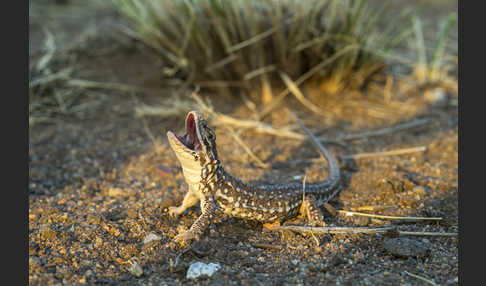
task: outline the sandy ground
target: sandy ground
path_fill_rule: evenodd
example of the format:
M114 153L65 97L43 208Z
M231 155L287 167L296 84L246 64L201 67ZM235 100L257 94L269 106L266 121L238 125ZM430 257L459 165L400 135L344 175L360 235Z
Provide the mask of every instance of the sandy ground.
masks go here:
M314 237L297 233L267 231L261 224L233 218L213 225L201 239L183 252L165 247L173 237L190 226L200 212L199 207L193 207L177 220L166 214L167 207L180 203L185 186L180 167L166 140L166 130L182 132L185 113L196 104L186 95L191 91L174 87L161 86L157 79L158 72L157 59L141 45L117 33L117 18L109 11L84 9L84 13L74 13L78 1L70 1L64 5L51 1L32 1L30 21L30 62L36 62L42 55L46 26L55 37L57 47L75 46L50 65L54 72L69 66L76 66L71 77L98 82L117 82L146 87L152 90L127 92L112 88L87 88L78 84L55 83L32 91L46 97L55 92L73 92L72 101L63 111L50 112L47 119L36 122L29 128L29 285L177 285L182 284L221 285L431 285L414 275L445 285L458 285L458 237L408 236L399 245L392 234L361 234L317 235L318 245ZM317 135L332 139L373 130L386 130L407 122L420 122L415 127L328 144L329 150L337 156L344 177L340 194L329 203L335 208L346 210L364 206L386 206L374 212L381 215L439 217L440 221L407 222L373 218L332 215L323 209L327 226L383 226L392 223L401 231L430 232L458 232L458 129L457 96L449 88L396 83L390 91L397 96L385 101L382 83L363 92L321 97L316 89L305 90L311 100L329 113L319 118L290 98L287 103ZM319 158L310 143L233 127L251 150L267 167L259 167L223 126L215 126L219 153L226 170L247 182L262 183L289 182L307 175L308 182L325 179L328 165L312 159ZM202 96L210 99L219 112L244 120L253 114L238 97L220 96L207 92ZM145 104L170 107L185 101L181 111L168 116L137 117L135 107ZM221 267L213 276L194 280L186 279L187 268L195 261L218 263ZM393 150L423 146L426 150L403 155L352 159L345 155ZM293 124L281 107L263 121L277 127ZM140 276L129 268L135 257L143 272ZM144 244L144 239L154 235L159 238ZM303 224L299 219L287 224ZM407 249L409 254L398 255Z

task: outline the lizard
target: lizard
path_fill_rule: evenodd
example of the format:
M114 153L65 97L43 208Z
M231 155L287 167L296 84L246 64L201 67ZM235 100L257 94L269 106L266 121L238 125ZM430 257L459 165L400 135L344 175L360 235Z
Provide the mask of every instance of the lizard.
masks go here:
M180 206L171 206L168 210L169 215L173 217L180 215L188 208L200 202L201 214L188 230L175 236L173 240L180 245L185 245L194 240L198 240L213 221L224 216L230 216L250 220L255 220L263 223L266 228L270 229L274 225L278 225L288 219L299 215L307 218L311 226L324 225L323 216L318 207L333 198L339 192L340 170L338 164L334 158L302 122L297 118L298 123L306 132L312 142L326 159L329 165L328 177L320 182L306 184L304 189L302 184L297 182L254 186L243 182L239 179L225 171L219 158L216 145L216 136L213 130L199 111L194 110L187 113L185 121L186 134L179 136L171 131L167 132L169 144L181 164L184 177L188 187Z

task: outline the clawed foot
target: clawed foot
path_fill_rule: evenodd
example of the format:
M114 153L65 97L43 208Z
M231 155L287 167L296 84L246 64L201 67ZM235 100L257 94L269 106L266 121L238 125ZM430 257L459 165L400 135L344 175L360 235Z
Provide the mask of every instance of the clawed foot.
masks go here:
M281 225L280 222L276 221L276 222L269 223L265 223L264 222L263 227L271 231L273 231L272 227L275 226L279 226Z
M173 242L178 245L178 246L183 247L187 246L190 242L191 240L199 238L191 231L189 230L184 232L183 232L174 237Z
M309 224L312 227L325 227L326 225L325 221L323 220L321 221L309 221L308 225Z
M182 212L179 207L176 207L172 206L168 208L168 213L171 217L176 218L182 213Z

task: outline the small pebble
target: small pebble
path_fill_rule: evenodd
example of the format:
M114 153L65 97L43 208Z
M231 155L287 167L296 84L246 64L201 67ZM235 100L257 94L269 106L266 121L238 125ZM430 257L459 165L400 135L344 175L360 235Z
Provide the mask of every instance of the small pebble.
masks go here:
M422 257L427 255L430 251L426 244L423 243L416 240L405 238L393 238L386 241L383 245L385 249L391 254L400 257Z
M119 188L109 188L108 192L108 196L115 197L121 196L123 194L123 190Z
M203 239L204 240L201 240L194 242L191 246L192 251L199 257L203 257L208 255L211 247L208 241Z
M144 238L143 243L144 244L146 244L152 241L157 240L161 240L161 237L153 233L150 233Z
M211 277L215 272L221 268L222 267L218 264L212 263L207 264L202 262L195 262L190 265L187 271L186 278L189 279L195 279L202 276L206 276Z
M99 237L98 236L95 240L95 246L97 247L101 247L103 244L103 240Z
M143 270L137 258L135 256L128 261L129 266L128 269L131 274L137 277L139 277L143 274Z

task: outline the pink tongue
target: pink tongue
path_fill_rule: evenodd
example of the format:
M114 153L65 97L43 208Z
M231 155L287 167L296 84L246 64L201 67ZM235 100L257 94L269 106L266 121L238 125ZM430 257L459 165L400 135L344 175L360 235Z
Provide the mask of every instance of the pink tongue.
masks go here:
M194 143L195 139L194 136L192 134L188 134L188 144L186 144L192 148L193 147L195 142Z
M194 146L194 150L198 150L201 146L199 142L200 141L197 141Z

